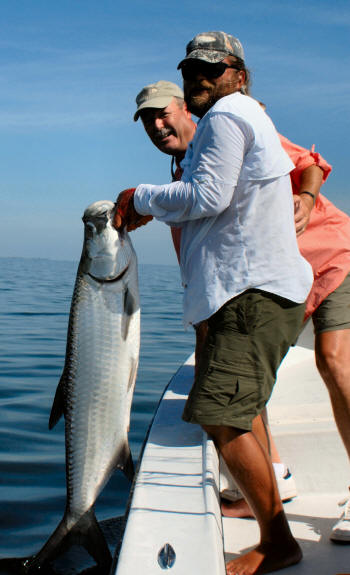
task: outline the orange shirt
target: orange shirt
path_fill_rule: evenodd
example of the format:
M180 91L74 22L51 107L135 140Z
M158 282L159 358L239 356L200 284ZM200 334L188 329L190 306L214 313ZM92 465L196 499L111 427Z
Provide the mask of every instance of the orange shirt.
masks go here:
M298 241L300 252L309 262L313 268L314 282L306 303L305 320L309 317L328 295L334 291L342 282L350 271L350 219L348 215L338 209L323 195L319 194L316 204L311 213L309 223L304 233L298 237ZM291 178L293 193L298 194L300 186L300 177L303 170L312 165L316 165L323 169L323 182L326 180L332 168L319 154L301 147L291 142L280 134L281 143L295 165L295 169L291 173ZM181 228L171 228L174 245L178 258L180 258L180 250ZM175 175L176 179L181 179L181 170L178 165Z
M309 223L304 233L298 237L298 241L300 252L312 265L314 276L314 282L306 303L306 312L305 319L311 315L324 299L338 287L350 271L350 219L348 215L341 211L324 196L320 193L311 214ZM293 193L298 193L299 189L301 172L306 168L312 165L318 165L324 172L323 182L331 171L331 167L319 154L296 145L280 135L281 143L296 167L291 173Z

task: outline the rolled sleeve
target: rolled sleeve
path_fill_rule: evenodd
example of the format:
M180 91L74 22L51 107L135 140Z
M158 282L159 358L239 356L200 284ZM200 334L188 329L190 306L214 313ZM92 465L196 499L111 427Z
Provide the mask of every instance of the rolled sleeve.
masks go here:
M292 183L298 188L300 181L300 177L302 172L309 167L314 165L320 167L323 172L323 183L325 182L333 167L318 153L314 151L314 145L310 151L292 142L282 135L279 135L280 139L282 145L292 160L296 168L291 173Z

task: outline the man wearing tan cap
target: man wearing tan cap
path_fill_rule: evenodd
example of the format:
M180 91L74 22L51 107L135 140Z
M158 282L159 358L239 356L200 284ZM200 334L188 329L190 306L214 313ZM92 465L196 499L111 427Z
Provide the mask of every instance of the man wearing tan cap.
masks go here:
M158 149L164 153L171 155L176 159L177 166L184 157L189 143L192 139L194 135L196 127L187 108L182 90L175 84L171 82L161 80L143 88L136 98L137 110L134 116L136 122L140 116L147 133L151 140Z
M188 45L185 58L179 64L184 80L185 99L189 110L202 118L182 163L184 171L181 181L159 186L141 184L132 195L121 193L117 201L116 226L134 227L141 218L152 216L170 225L182 225L180 262L184 292L184 320L186 325L208 320L209 332L198 375L189 396L183 416L186 421L199 424L212 436L223 458L254 512L260 527L261 541L256 548L227 564L227 574L264 573L286 567L301 560L301 550L291 533L283 510L270 460L252 432L252 421L262 410L270 396L279 364L299 331L304 313L304 302L312 283L312 270L298 250L295 233L292 195L289 173L294 167L280 145L276 130L257 102L244 95L246 75L242 45L236 38L223 32L210 32L197 35Z

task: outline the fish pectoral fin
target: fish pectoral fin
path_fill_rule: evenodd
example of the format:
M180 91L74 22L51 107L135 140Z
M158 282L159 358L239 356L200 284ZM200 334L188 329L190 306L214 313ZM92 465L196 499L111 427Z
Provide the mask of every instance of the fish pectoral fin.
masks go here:
M65 379L66 379L64 370L61 378L57 387L53 403L51 410L49 421L49 429L51 430L57 423L61 417L64 413L64 395Z
M124 293L123 307L122 324L121 328L122 336L123 340L126 341L129 329L130 319L137 309L135 299L129 289L126 289Z
M134 466L130 449L128 442L127 441L124 445L120 455L117 462L116 467L117 469L121 469L129 480L132 481L135 473Z

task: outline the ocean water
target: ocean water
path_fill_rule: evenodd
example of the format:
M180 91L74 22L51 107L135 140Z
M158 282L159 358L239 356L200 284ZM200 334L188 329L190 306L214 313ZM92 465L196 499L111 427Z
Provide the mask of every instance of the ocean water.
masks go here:
M13 258L0 258L0 536L0 558L28 556L38 551L57 525L63 514L66 496L65 485L65 467L64 424L61 420L52 431L48 431L48 419L54 395L64 363L68 316L77 266L76 262ZM174 372L193 351L194 341L193 330L185 332L182 323L182 294L178 268L171 266L144 265L139 267L141 307L141 348L139 369L133 403L129 439L134 461L138 458L146 432L163 390ZM95 511L99 521L123 515L131 485L120 471L114 473L98 500Z

